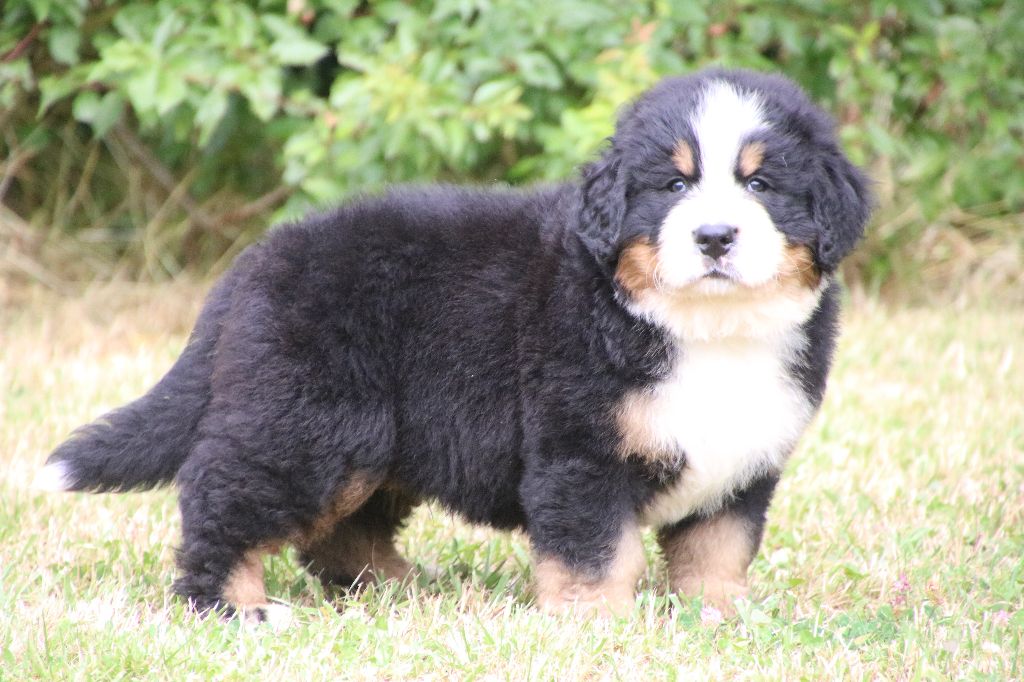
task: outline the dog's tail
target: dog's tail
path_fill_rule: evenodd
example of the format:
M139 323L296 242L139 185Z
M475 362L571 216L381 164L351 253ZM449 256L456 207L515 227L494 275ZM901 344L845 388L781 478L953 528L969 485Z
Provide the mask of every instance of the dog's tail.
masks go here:
M229 306L237 271L232 271L211 291L184 351L166 375L144 396L103 416L94 422L79 428L51 454L36 480L36 488L53 491L116 492L147 489L171 482L194 446L198 424L210 399L213 356L223 318Z

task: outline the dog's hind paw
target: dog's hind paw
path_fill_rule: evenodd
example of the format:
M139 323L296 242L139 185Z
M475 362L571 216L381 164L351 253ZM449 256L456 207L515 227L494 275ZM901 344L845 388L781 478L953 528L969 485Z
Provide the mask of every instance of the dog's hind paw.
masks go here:
M261 625L265 625L275 632L282 631L290 627L294 619L291 607L283 604L269 603L258 606L252 606L239 608L234 612L243 627L248 628Z

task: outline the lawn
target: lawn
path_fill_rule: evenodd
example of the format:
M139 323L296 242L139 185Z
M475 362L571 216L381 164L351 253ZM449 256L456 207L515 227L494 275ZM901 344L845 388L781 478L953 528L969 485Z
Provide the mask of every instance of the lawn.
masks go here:
M384 584L347 597L327 598L288 553L268 560L268 591L292 607L292 623L283 629L192 618L169 593L179 527L173 490L115 496L37 494L29 484L47 454L71 429L140 394L166 370L182 347L205 286L181 281L169 286L97 286L77 298L59 298L40 289L19 290L0 314L0 679L376 679L1018 679L1024 674L1024 310L890 310L868 302L849 312L825 406L789 463L773 507L762 551L751 569L754 599L740 604L737 618L723 620L697 603L666 596L652 537L647 538L651 563L632 614L616 621L545 617L530 607L528 550L524 537L471 528L429 505L418 511L399 543L406 555L440 574L404 588Z

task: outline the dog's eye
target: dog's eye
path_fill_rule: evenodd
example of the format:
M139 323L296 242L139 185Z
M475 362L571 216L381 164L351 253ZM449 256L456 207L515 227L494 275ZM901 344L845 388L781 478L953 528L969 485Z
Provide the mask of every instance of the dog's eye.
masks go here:
M762 178L756 177L752 177L747 181L746 188L752 192L763 192L769 189L769 185Z
M674 192L681 192L685 191L688 187L688 183L685 179L680 177L676 177L671 180L666 187L669 191Z

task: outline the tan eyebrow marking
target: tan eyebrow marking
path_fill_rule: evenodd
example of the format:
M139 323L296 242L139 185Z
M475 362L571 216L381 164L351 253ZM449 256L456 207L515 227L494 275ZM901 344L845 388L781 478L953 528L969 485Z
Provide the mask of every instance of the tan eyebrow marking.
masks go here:
M673 151L672 159L676 167L684 176L692 178L695 174L695 163L692 149L688 143L683 140L678 140Z
M744 146L741 150L739 158L739 169L742 177L748 177L754 174L760 167L763 162L765 153L765 146L763 142L752 142Z

